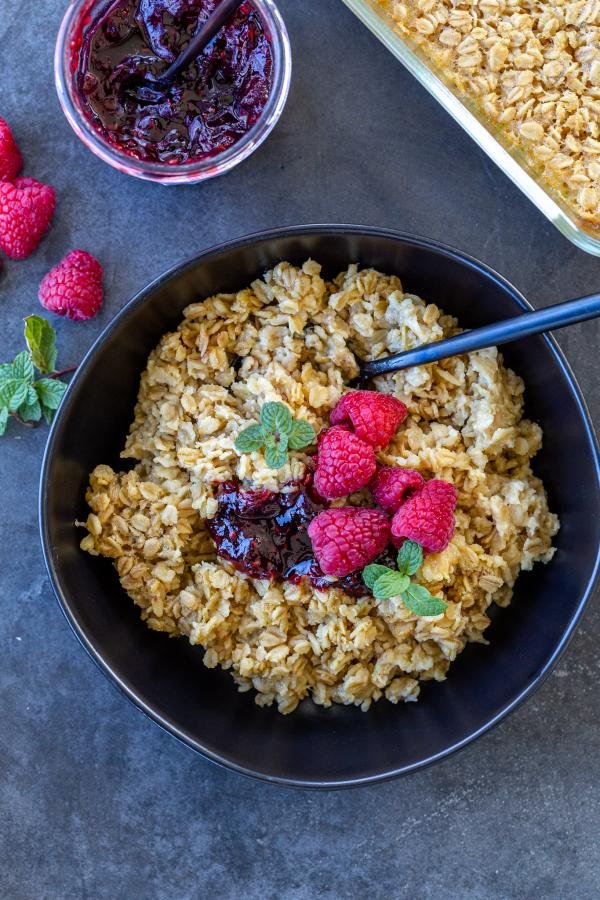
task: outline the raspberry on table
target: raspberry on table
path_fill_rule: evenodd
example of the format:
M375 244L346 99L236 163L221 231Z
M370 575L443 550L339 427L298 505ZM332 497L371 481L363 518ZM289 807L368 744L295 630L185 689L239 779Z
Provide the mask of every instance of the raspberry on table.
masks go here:
M368 484L376 470L376 461L373 447L356 435L345 428L338 426L334 426L323 433L318 440L317 463L314 479L314 485L318 493L326 499L334 499L346 496L359 490Z
M13 181L19 174L22 167L22 157L11 130L8 124L4 119L0 118L0 181Z
M370 484L370 489L377 505L394 513L400 506L413 492L424 484L424 480L420 473L414 469L397 467L381 467L377 471Z
M379 510L356 507L330 508L321 512L313 519L308 528L308 532L316 559L325 574L341 578L367 565L379 556L386 548L390 539L390 525L387 516Z
M407 414L407 407L399 400L389 395L375 391L358 390L349 392L342 397L332 411L330 418L332 425L351 423L357 435L377 449L381 449L389 443Z
M457 491L453 484L438 479L432 479L426 483L398 509L392 520L391 530L393 542L399 545L406 539L414 541L430 552L440 552L447 547L454 533L455 519L454 513L457 500Z
M47 273L39 287L39 300L43 307L53 313L77 321L88 320L97 314L103 302L102 267L96 258L86 251L77 249L70 252L60 263Z
M13 182L0 182L0 247L11 259L23 259L28 257L37 247L50 225L56 205L56 196L53 188L29 178L18 178Z

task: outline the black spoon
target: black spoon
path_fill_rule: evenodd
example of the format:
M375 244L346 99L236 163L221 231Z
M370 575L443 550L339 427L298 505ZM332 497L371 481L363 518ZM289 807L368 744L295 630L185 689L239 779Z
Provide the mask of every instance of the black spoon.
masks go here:
M439 360L509 342L534 334L553 330L600 316L600 295L599 293L568 301L536 311L526 313L486 326L467 331L450 338L423 345L380 359L361 363L359 380L362 382L375 376L391 373L410 367L431 363Z
M218 6L204 22L186 47L166 70L159 76L153 79L153 82L165 86L171 83L177 74L191 63L204 49L227 22L232 15L245 0L221 0Z

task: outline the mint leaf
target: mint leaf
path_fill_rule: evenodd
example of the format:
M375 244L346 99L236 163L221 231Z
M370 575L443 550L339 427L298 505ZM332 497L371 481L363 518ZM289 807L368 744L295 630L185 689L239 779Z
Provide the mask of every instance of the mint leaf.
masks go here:
M278 469L285 465L288 460L288 455L287 451L288 443L287 435L281 436L278 441L273 435L267 435L265 443L265 461L268 467L274 469Z
M26 399L22 405L32 405L38 402L38 397L34 385L28 385ZM19 408L19 415L21 412L21 408Z
M31 357L28 351L23 351L17 355L17 356L13 362L13 372L16 379L25 381L30 384L33 382L34 376L34 369Z
M293 422L289 436L289 447L293 450L300 450L312 444L316 441L316 434L314 429L310 423L304 420L297 420Z
M17 381L13 378L12 379L0 382L0 407L8 407L11 396Z
M13 380L15 377L13 366L11 363L0 364L0 387L8 381Z
M4 436L8 422L9 414L7 406L0 408L0 436Z
M27 382L23 380L11 379L0 386L0 405L7 406L10 413L16 412L21 405L26 401L29 386Z
M286 435L290 434L292 427L292 418L289 408L282 403L278 402L270 402L263 405L261 412L261 422L265 429L273 434Z
M67 388L67 385L55 379L42 379L35 382L34 386L36 390L41 405L51 410L57 409Z
M417 616L428 617L440 615L446 610L447 604L440 598L432 596L426 587L420 585L411 583L404 592L402 598L406 607Z
M362 575L363 575L363 580L366 586L371 590L373 589L375 583L380 576L391 573L393 574L393 570L386 566L378 564L370 564L364 568Z
M410 540L406 540L399 551L397 559L397 570L403 574L411 576L415 574L421 566L423 562L423 554L422 547L417 543Z
M282 446L278 446L274 447L268 447L265 452L265 460L269 468L278 469L284 466L288 460L287 450Z
M238 436L235 442L235 447L238 452L243 453L250 453L259 450L265 444L266 433L264 429L261 425L252 425L242 431Z
M33 402L27 402L19 407L18 414L25 421L34 421L36 422L40 420L42 415L42 409L34 390L34 398Z
M45 420L48 425L51 425L54 417L55 411L46 406L41 403L42 412Z
M406 575L390 570L389 573L383 574L376 580L373 586L373 594L376 599L387 599L402 595L410 585L410 579Z
M0 382L0 407L4 406L8 407L12 396L16 389L22 382L18 382L14 377Z
M56 335L54 329L46 319L36 315L31 315L24 320L25 324L24 335L34 365L43 375L55 371L57 354L56 345Z

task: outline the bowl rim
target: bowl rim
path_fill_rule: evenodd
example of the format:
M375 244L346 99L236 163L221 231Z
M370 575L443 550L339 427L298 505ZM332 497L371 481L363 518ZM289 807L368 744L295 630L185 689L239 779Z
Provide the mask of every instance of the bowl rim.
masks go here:
M417 771L447 758L465 747L494 727L534 693L544 682L568 646L581 620L600 575L600 542L597 548L594 565L569 623L544 665L518 694L488 721L450 746L424 759L371 775L339 780L309 780L273 775L246 767L192 738L142 700L123 678L106 663L80 625L71 609L70 600L62 586L59 568L55 562L46 507L47 485L60 431L68 419L71 398L93 364L96 353L108 337L160 286L172 278L214 256L264 241L306 235L348 234L383 238L441 253L478 271L501 286L525 312L534 308L510 282L485 263L442 242L389 228L351 224L315 224L285 226L256 232L217 244L176 263L141 289L116 313L85 354L70 383L50 429L41 466L38 500L39 525L43 555L48 574L61 611L81 644L101 671L133 704L162 729L205 758L227 769L263 782L293 788L331 790L377 784ZM578 411L587 443L592 453L597 483L600 487L600 449L589 411L578 382L563 352L550 333L543 337L567 382Z

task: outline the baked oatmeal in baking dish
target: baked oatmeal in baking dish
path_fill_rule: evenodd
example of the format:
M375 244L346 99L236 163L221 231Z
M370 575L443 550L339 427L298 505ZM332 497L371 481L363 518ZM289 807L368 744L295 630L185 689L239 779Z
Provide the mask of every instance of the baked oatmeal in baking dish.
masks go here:
M291 713L306 696L324 707L336 702L368 708L373 700L416 700L422 680L443 680L452 662L469 641L484 642L490 604L508 605L518 573L553 557L552 539L559 527L540 480L532 473L531 461L543 441L539 426L523 417L523 384L494 348L376 379L370 392L349 387L358 372L356 358L375 358L456 333L459 324L433 304L404 292L399 278L351 265L331 283L323 280L318 262L307 261L301 268L283 262L238 294L215 296L187 307L178 330L164 336L149 357L122 457L135 465L124 473L101 464L91 473L83 550L112 559L124 590L140 608L147 626L204 647L204 665L229 669L240 690L255 690L258 705L276 704L281 713Z
M457 91L463 101L478 110L497 133L513 146L545 185L556 191L586 225L600 228L600 0L548 0L382 0L373 0L373 4L383 10L400 36L410 39Z

